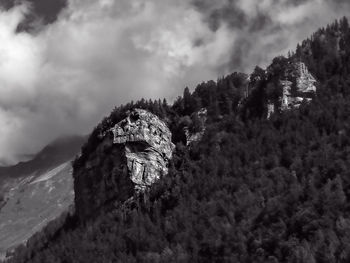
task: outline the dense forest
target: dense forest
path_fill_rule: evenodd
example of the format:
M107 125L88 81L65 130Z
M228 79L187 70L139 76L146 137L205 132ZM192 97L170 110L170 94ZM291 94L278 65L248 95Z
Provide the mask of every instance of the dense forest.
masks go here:
M237 73L212 81L199 84L192 94L187 87L182 95L171 106L165 101L140 101L115 108L93 131L81 154L73 163L74 169L78 169L95 149L101 140L99 135L126 116L126 112L135 107L147 109L156 114L166 122L172 131L176 149L169 168L169 174L157 182L147 193L135 197L132 203L115 203L87 222L79 222L73 213L64 215L28 241L27 245L18 248L9 262L225 262L300 262L315 263L350 262L350 35L348 20L344 18L320 30L304 41L287 57L277 57L266 70L256 67L248 83L246 74ZM266 101L279 95L277 82L284 67L291 61L302 60L318 81L317 95L311 103L303 103L300 108L283 112L276 112L270 119L266 120ZM196 111L204 107L208 109L208 116L203 140L186 147L185 126L194 131L199 129Z

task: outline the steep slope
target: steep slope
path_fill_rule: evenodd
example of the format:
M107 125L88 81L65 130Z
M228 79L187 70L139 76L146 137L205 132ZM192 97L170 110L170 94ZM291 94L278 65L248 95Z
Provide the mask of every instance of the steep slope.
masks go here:
M85 140L85 136L72 136L61 138L48 145L34 157L34 159L27 162L20 163L14 166L0 168L0 189L3 196L3 201L0 207L0 253L3 253L25 242L35 233L43 228L47 223L61 215L65 211L73 204L74 196L72 171L71 162L74 156L78 154L81 146Z
M68 137L63 137L56 140L45 147L31 160L25 162L21 162L13 166L4 167L0 167L0 183L8 178L16 178L25 176L39 171L43 172L64 162L71 159L78 153L83 143L85 142L86 138L85 136L66 136Z
M47 223L61 215L65 211L73 204L74 196L72 170L70 163L66 162L51 170L45 173L40 173L35 176L31 176L17 179L12 183L14 185L6 195L7 200L0 212L0 253L8 250L26 242L31 236L48 224Z

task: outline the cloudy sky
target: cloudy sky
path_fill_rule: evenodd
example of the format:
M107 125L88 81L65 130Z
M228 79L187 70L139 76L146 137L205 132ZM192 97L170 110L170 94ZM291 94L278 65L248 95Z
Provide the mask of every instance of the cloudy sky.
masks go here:
M255 65L265 66L273 57L294 49L297 43L307 37L318 28L349 14L350 6L347 0L144 0L32 0L25 2L10 0L0 0L0 95L0 160L15 162L20 154L36 152L51 140L63 134L78 133L88 134L95 125L117 105L141 98L166 98L171 101L182 93L183 87L188 86L192 89L200 82L217 78L233 71L251 72Z

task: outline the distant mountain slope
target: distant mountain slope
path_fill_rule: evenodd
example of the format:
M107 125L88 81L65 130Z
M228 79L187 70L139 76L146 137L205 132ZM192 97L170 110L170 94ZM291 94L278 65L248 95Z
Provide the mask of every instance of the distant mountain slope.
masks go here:
M7 167L0 167L0 191L3 201L0 200L0 254L23 243L35 233L43 228L52 220L57 218L73 204L74 196L72 170L71 163L74 157L79 154L82 145L86 138L83 136L71 136L58 139L53 142L41 150L32 160Z
M52 220L59 216L73 204L74 197L72 171L70 163L66 162L51 170L36 177L32 176L15 179L12 183L13 186L7 194L7 201L0 211L0 253L12 248L24 242L34 234L45 226Z
M31 174L35 172L42 172L55 166L62 163L72 159L79 152L82 145L87 138L83 136L71 136L67 137L59 138L42 149L31 161L21 162L13 166L4 167L0 167L0 185L1 181L7 178L16 178Z

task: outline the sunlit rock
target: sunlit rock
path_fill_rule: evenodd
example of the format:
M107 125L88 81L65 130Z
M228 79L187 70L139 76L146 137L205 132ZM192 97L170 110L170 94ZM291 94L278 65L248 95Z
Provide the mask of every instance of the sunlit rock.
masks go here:
M313 97L316 92L316 81L315 79L308 70L306 66L303 62L299 62L292 64L292 73L286 76L287 80L281 80L280 83L282 87L283 91L281 107L282 110L285 110L299 107L304 100L311 101Z
M128 113L127 117L109 129L99 138L95 149L93 149L79 167L75 167L74 174L75 204L77 214L80 219L84 221L99 213L100 209L116 202L124 202L128 200L136 193L144 192L149 187L157 180L168 173L168 163L172 156L173 151L175 147L171 141L171 132L164 122L155 115L147 111L139 109L136 109Z
M175 147L171 140L171 132L164 122L160 120L157 116L147 111L140 109L135 109L129 114L127 118L118 123L112 130L114 136L113 143L125 145L125 153L127 160L127 165L132 182L135 183L135 188L138 190L144 190L146 187L151 185L163 175L168 173L167 165L172 156L172 153Z
M184 130L186 138L186 142L187 146L194 142L200 141L204 134L205 130L205 125L207 118L207 110L206 108L202 108L202 109L195 113L193 114L197 115L195 117L199 123L196 125L199 125L199 131L193 132L192 133L188 127L183 128L185 129Z

